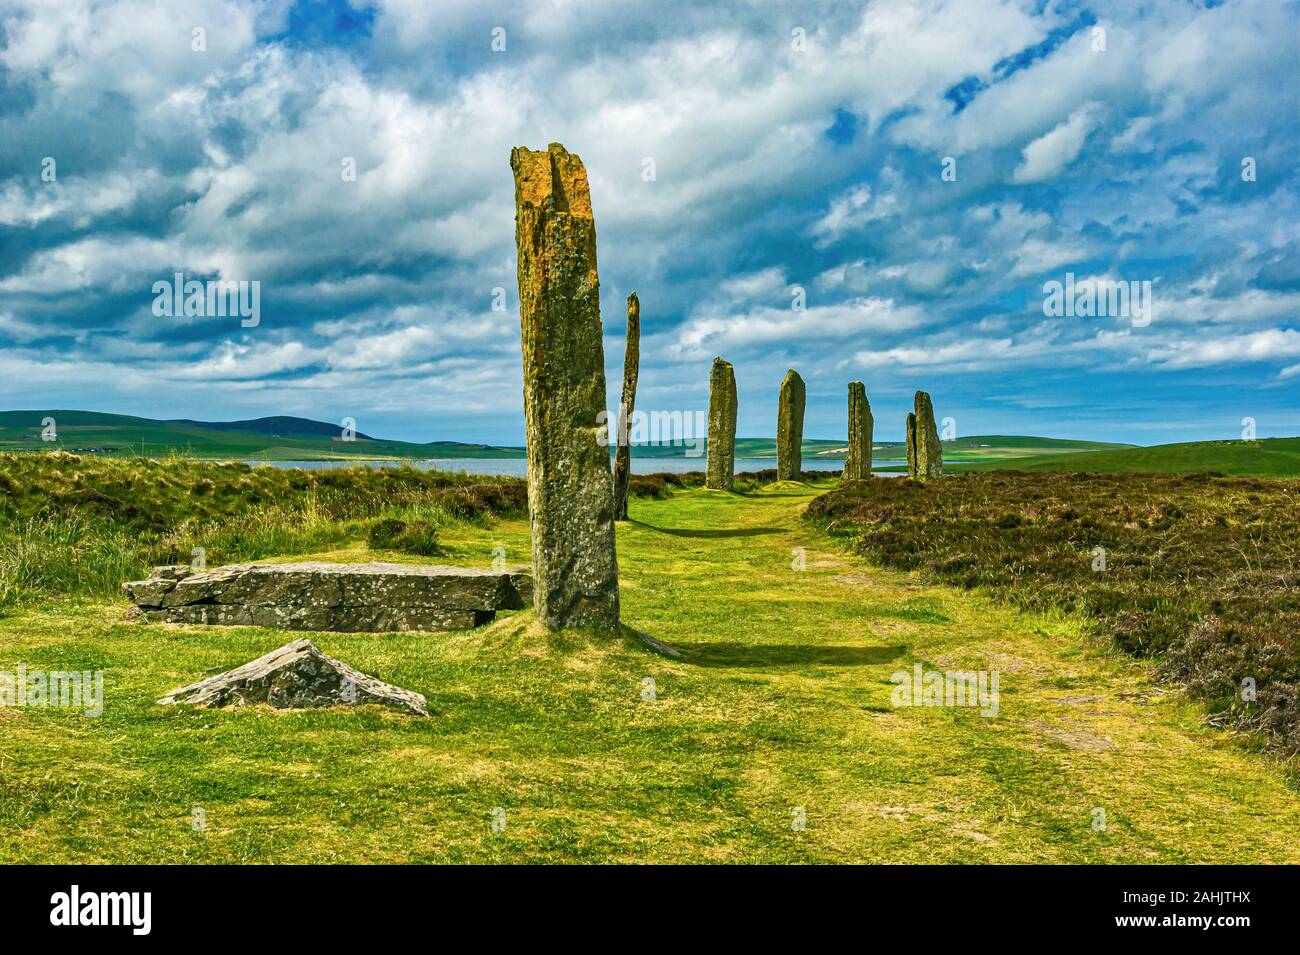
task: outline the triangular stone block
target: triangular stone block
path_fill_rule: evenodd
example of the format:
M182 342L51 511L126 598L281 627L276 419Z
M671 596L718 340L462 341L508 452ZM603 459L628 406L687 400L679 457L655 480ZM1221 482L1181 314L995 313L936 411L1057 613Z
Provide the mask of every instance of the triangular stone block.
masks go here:
M222 707L265 703L276 708L293 709L353 705L378 704L428 717L427 700L423 695L388 684L326 655L309 640L302 637L240 667L173 691L157 702L161 704L186 703L209 707Z

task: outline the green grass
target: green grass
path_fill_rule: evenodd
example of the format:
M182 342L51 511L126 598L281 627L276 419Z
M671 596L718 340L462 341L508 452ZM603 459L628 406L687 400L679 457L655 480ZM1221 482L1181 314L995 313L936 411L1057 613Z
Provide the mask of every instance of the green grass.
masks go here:
M1167 474L1187 474L1206 471L1238 476L1287 477L1300 476L1300 437L1241 441L1220 441L1184 443L1085 452L1065 455L1058 454L1000 458L988 461L968 461L949 456L946 443L944 447L945 464L952 463L954 471L1011 468L1028 471L1069 471Z
M1300 802L1275 761L1202 724L1200 711L1154 685L1148 664L1110 651L1070 616L1022 613L983 597L867 566L798 518L805 503L831 485L777 484L743 494L678 489L670 498L632 500L632 521L618 529L624 622L684 650L681 662L658 657L632 642L541 632L529 612L505 615L485 629L447 634L311 634L326 653L428 696L433 716L424 720L372 709L316 712L211 711L153 705L163 692L259 655L297 635L260 629L149 625L127 622L124 602L49 601L0 619L0 668L104 669L107 701L99 719L60 710L0 709L0 862L1300 862ZM890 674L918 662L939 669L997 669L1001 676L1000 712L989 720L967 708L893 708ZM525 519L473 524L451 521L438 531L447 561L485 567L499 545L513 562L528 554ZM374 554L356 538L311 556L363 560ZM498 805L508 813L504 832L491 831L491 812ZM193 808L206 811L207 832L191 830ZM794 809L806 811L805 831L790 828ZM1106 810L1106 831L1092 829L1096 807ZM646 677L657 684L653 703L641 699ZM805 571L792 570L794 548L804 548Z

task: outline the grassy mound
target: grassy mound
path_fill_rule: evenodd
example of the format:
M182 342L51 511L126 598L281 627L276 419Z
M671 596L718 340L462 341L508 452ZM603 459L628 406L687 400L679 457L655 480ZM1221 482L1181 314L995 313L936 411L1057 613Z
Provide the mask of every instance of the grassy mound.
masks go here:
M142 577L151 565L190 562L201 553L208 566L316 551L368 537L373 525L395 520L403 528L389 540L380 533L376 545L419 556L437 553L437 528L527 513L527 485L519 479L459 475L406 467L382 468L357 467L311 471L189 459L116 459L56 452L40 454L0 454L0 607L31 603L52 596L118 596L121 582Z
M887 566L924 572L936 579L966 587L988 587L1028 608L1081 611L1131 653L1161 657L1163 671L1238 727L1262 731L1287 752L1300 749L1300 482L1188 475L1029 474L1005 471L962 476L924 484L902 479L847 483L810 503L806 517L849 539L854 550Z

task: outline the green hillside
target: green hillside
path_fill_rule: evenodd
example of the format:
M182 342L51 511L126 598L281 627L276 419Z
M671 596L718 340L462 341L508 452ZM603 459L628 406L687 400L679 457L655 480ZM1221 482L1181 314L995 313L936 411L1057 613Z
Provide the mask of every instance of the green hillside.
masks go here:
M1055 454L965 462L949 459L945 444L945 462L954 464L954 471L1012 468L1031 471L1072 471L1182 474L1208 471L1237 476L1300 476L1300 437L1257 440L1253 442L1232 441L1192 442L1085 452L1071 455Z
M1019 465L1012 462L1031 457L1044 456L1049 453L1054 457L1089 452L1133 449L1134 445L1071 439L1061 439L1032 436L988 435L975 435L942 442L945 463L988 462L1004 467ZM903 442L876 443L872 449L875 460L906 460L906 448ZM902 470L902 468L885 468L881 470Z
M420 443L371 438L359 432L354 441L343 441L338 425L284 415L239 421L160 420L108 413L68 410L0 412L0 451L60 449L83 454L160 457L178 453L206 458L282 461L287 460L312 461L341 459L524 458L525 448L443 441ZM994 436L969 436L944 444L945 460L953 463L989 461L1038 455L1121 449L1133 446L1027 436ZM843 460L846 440L805 439L802 452L806 460ZM735 457L776 460L775 438L737 438ZM635 456L646 458L680 458L689 448L681 441L654 445L636 445ZM875 460L904 460L906 450L900 442L875 444ZM57 440L42 441L42 420L54 418ZM703 451L703 441L692 449Z
M341 428L308 419L283 417L234 422L163 421L125 415L69 410L0 412L0 451L57 449L114 456L140 456L159 457L176 453L208 458L283 460L476 458L523 457L524 449L455 442L419 443L374 439L359 434L354 441L342 441ZM42 441L42 420L53 417L57 440Z

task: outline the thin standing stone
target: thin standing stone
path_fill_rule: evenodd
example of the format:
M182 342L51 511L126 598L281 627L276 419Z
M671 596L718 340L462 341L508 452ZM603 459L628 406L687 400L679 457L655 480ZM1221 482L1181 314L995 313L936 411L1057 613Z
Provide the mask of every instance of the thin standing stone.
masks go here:
M918 478L916 444L916 417L914 413L909 412L906 421L906 440L908 476L913 479Z
M553 142L545 152L516 147L510 155L515 182L517 263L520 304L529 499L532 540L534 602L539 620L551 629L579 626L617 633L620 622L612 476L604 411L606 396L595 231L586 171L579 157Z
M639 371L639 343L640 307L638 295L634 290L627 298L627 326L623 380L614 475L615 520L628 520L628 488L630 476L630 444L629 435L630 421L634 411L635 397Z
M780 390L777 434L778 480L799 480L802 474L801 451L806 393L805 384L797 372L792 369L787 371Z
M732 490L734 478L734 458L737 412L737 395L733 365L716 356L711 367L710 386L709 427L707 450L707 472L706 487L716 489Z
M844 480L868 480L871 476L874 421L865 389L864 383L855 381L848 384L848 445L843 475Z
M920 481L943 477L942 450L930 395L923 391L916 391L914 400L915 410L915 445L916 475Z

